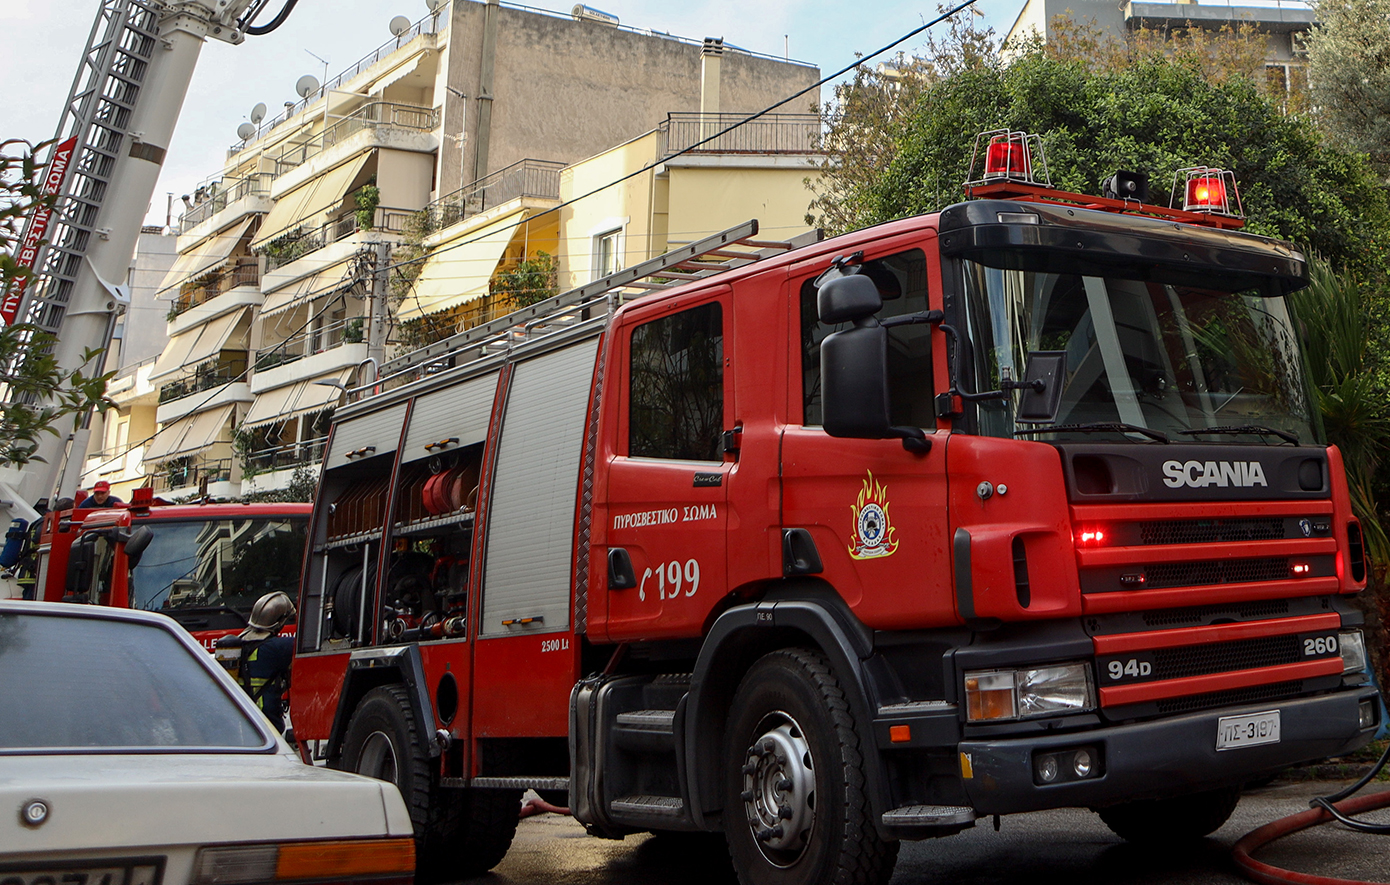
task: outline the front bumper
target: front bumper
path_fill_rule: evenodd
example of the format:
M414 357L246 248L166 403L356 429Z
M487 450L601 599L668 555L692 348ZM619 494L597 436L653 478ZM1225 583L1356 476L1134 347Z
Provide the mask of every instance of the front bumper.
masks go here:
M1374 686L1367 685L1317 697L1215 709L1181 716L1053 736L1038 736L961 742L957 749L969 759L970 773L962 782L976 814L1004 814L1060 807L1099 807L1131 800L1175 796L1237 784L1294 765L1349 752L1369 742L1377 728L1360 729L1358 704L1378 696ZM1033 760L1036 753L1086 746L1099 747L1103 773L1090 779L1039 786L1034 783ZM1279 709L1282 735L1278 743L1216 751L1216 737L1219 718Z

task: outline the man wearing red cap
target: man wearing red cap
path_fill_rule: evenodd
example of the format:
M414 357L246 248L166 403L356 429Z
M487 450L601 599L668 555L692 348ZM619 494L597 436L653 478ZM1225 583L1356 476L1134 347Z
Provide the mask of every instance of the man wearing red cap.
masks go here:
M123 500L110 494L110 483L104 480L95 483L92 494L79 504L79 508L110 508L124 505Z

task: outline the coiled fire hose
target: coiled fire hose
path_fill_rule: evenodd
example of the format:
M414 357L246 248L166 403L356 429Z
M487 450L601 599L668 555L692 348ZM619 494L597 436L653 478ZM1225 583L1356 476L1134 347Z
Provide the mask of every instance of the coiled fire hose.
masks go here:
M1234 862L1246 877L1263 885L1381 885L1385 884L1330 877L1287 870L1260 862L1252 857L1255 852L1274 841L1320 824L1335 820L1354 830L1379 835L1390 835L1390 824L1359 820L1354 815L1390 806L1390 790L1356 798L1350 798L1372 781L1390 760L1390 744L1377 763L1360 780L1339 792L1310 800L1311 810L1273 821L1247 834L1238 841L1232 850Z

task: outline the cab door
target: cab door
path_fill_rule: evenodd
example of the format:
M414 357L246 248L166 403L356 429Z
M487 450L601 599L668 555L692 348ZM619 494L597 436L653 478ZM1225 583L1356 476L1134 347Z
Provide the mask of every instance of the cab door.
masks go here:
M619 397L618 418L608 457L606 531L611 572L623 572L630 562L632 587L608 582L607 632L611 641L698 635L708 611L724 595L727 572L727 491L733 459L725 452L725 435L733 409L733 369L724 344L733 337L728 286L629 312L618 330L613 390Z

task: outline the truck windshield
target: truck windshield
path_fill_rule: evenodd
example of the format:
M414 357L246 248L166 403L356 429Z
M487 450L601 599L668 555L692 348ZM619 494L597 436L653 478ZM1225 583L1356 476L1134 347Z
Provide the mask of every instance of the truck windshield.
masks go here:
M966 315L977 389L996 389L1003 378L1022 379L1030 351L1065 351L1066 363L1061 404L1053 424L1066 425L1120 422L1172 434L1215 427L1228 429L1222 436L1176 436L1177 441L1220 439L1253 443L1260 435L1230 432L1232 428L1267 427L1296 435L1301 442L1318 442L1320 428L1285 299L1254 290L1232 291L1192 285L1192 277L1166 280L1161 271L1148 271L1143 280L1003 269L967 260L963 265ZM1019 392L1011 400L979 402L979 433L1007 437L1040 425L1014 422ZM1096 438L1096 434L1054 430L1029 437L1044 440Z
M153 539L131 575L131 606L136 609L163 611L226 606L245 615L260 596L278 590L296 597L307 522L305 517L277 517L146 523L153 532Z

